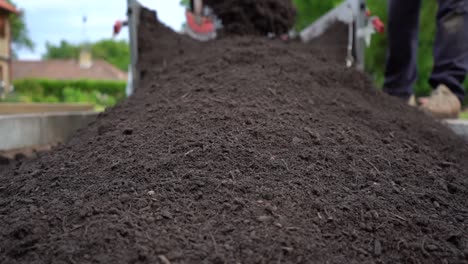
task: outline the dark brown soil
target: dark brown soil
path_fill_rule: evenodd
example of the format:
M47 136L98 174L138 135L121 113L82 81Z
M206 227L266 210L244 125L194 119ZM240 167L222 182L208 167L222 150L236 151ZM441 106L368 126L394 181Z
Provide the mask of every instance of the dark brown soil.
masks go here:
M269 33L282 34L287 33L294 26L296 11L294 6L292 0L208 0L204 1L213 9L216 15L222 20L224 27L224 31L230 34L252 35L257 34L265 35Z
M316 47L252 37L227 38L201 46L154 23L153 13L144 11L140 30L142 85L133 97L100 115L97 121L66 144L33 160L1 168L0 177L0 263L430 263L468 263L468 149L466 144L441 125L399 101L377 91L363 74L344 68L327 55L327 45Z

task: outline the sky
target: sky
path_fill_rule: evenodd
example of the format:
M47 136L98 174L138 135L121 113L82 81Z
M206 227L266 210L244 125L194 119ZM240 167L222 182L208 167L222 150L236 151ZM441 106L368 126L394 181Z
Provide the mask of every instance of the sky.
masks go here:
M14 0L15 4L25 12L25 18L29 33L36 46L33 52L23 50L19 51L19 59L35 60L40 59L45 52L45 44L47 41L53 44L58 44L63 39L73 43L80 43L84 41L94 41L112 37L112 30L114 22L119 19L125 19L127 0ZM179 4L179 0L140 0L139 2L146 7L157 10L158 16L160 20L172 28L178 31L181 27L184 19L184 13L183 9ZM128 30L123 30L116 39L128 39ZM83 17L87 16L87 22L85 27L83 24Z

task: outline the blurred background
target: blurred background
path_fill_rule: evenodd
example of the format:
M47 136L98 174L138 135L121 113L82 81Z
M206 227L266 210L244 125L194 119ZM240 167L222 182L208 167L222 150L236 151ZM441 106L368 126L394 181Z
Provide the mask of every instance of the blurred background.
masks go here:
M116 38L112 38L112 25L116 20L125 18L126 0L84 0L80 1L62 0L1 0L9 3L17 9L17 13L9 14L7 18L11 21L12 39L12 81L14 92L0 100L4 102L79 102L92 104L95 110L101 111L107 107L113 105L125 97L125 87L129 62L128 33L126 29ZM430 86L426 83L432 67L432 46L435 29L435 15L437 8L437 1L424 1L421 22L419 65L419 79L415 88L418 96L430 94ZM188 1L140 0L144 6L157 10L159 19L175 30L180 30L184 20L184 7ZM386 45L386 35L375 34L371 46L367 49L366 70L375 81L377 87L382 87ZM338 0L294 0L298 10L296 29L302 29L342 1ZM368 0L368 4L371 11L386 21L386 1L378 0Z
M0 7L3 17L8 20L11 28L11 69L5 69L5 73L11 71L11 75L4 78L3 93L8 92L8 96L1 96L0 101L12 103L87 103L92 105L94 110L101 111L125 98L125 90L130 59L128 40L128 32L126 28L116 37L112 36L112 28L115 21L126 19L127 1L103 0L99 1L87 0L78 1L62 0L0 0ZM152 9L156 9L161 19L174 30L180 30L184 17L184 8L178 1L150 0L141 0L142 4ZM16 9L12 11L8 4Z

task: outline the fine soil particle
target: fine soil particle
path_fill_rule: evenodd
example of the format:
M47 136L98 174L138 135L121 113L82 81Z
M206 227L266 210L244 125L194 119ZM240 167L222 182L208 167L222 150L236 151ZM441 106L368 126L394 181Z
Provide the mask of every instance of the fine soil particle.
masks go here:
M0 263L468 263L468 146L443 126L404 104L377 91L363 74L343 67L328 55L327 47L269 40L261 37L230 37L202 45L170 31L154 19L154 13L143 10L140 28L140 65L142 72L141 86L132 97L100 115L98 119L69 142L34 159L4 166L0 172Z
M296 11L292 0L225 0L221 1L217 0L205 0L206 4L210 6L218 17L222 20L225 32L232 34L251 35L255 34L266 35L269 33L280 34L288 33L289 30L293 28L295 20Z

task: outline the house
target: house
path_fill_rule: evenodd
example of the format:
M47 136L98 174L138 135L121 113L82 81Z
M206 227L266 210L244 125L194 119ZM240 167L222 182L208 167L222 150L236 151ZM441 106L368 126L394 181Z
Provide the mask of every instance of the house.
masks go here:
M84 56L78 60L54 60L32 61L18 60L12 62L12 80L29 79L40 79L63 80L78 80L83 79L117 81L127 81L128 77L127 73L122 71L104 60L92 60Z
M19 14L19 11L12 5L5 0L0 0L0 94L9 91L11 87L11 60L12 56L11 47L11 41L12 37L10 24L9 19L10 14Z

